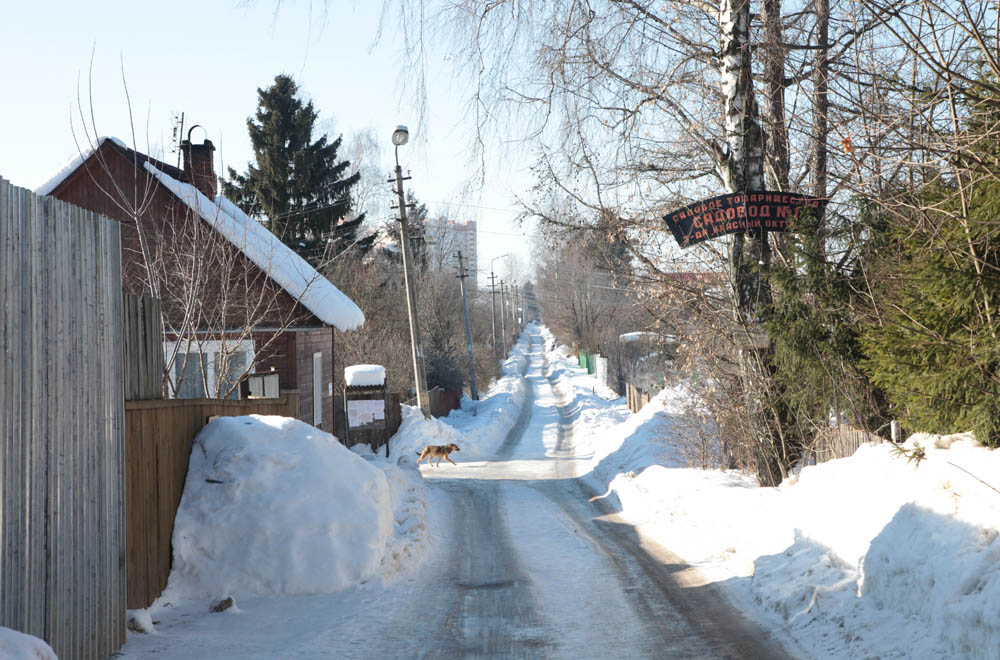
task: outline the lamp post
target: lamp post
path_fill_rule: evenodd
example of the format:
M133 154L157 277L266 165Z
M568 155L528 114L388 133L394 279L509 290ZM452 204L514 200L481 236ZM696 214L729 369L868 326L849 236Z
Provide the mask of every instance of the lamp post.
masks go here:
M427 395L426 378L424 368L424 357L421 344L416 303L416 294L412 276L410 272L412 258L406 212L406 205L403 184L404 179L398 157L398 148L408 142L408 128L400 124L392 134L392 142L395 148L395 180L398 203L401 238L403 269L411 336L411 345L417 402L426 419L431 417Z
M495 275L493 271L493 262L497 259L508 256L509 253L506 253L490 260L490 275L491 287L492 309L492 346L495 359L497 356L496 333L496 298Z

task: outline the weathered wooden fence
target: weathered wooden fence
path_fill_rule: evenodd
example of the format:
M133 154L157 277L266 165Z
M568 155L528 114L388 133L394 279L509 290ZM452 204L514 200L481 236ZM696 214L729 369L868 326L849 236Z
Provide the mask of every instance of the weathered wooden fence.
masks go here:
M459 409L462 393L454 390L447 390L440 387L434 387L427 391L428 404L431 415L436 418L448 416L452 410ZM403 404L414 406L418 405L416 397L402 401Z
M159 300L146 296L139 296L126 293L124 297L125 395L125 400L160 399L163 395L164 346L161 307Z
M104 659L119 649L125 638L125 584L123 355L120 233L119 223L51 198L37 196L0 178L0 444L0 624L45 639L62 660Z
M171 564L171 539L175 515L183 492L193 439L212 416L236 416L254 414L294 416L298 408L298 393L285 393L278 399L224 400L216 399L185 399L130 401L125 404L126 465L125 493L128 536L127 543L127 601L129 609L144 608L151 604L166 586Z
M650 394L629 383L625 383L625 392L628 408L634 413L639 412L652 398Z
M880 443L885 441L883 438L867 431L841 423L838 427L829 429L817 435L807 453L816 463L820 463L841 458L852 456L863 443Z

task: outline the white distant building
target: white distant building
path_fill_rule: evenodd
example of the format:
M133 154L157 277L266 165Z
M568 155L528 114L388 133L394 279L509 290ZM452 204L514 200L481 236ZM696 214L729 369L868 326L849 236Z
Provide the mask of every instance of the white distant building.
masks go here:
M432 245L428 246L431 253L436 256L431 258L431 266L441 268L453 268L457 263L456 252L461 251L470 278L469 282L470 286L475 286L478 265L477 232L477 222L473 220L465 221L453 221L443 217L427 220L427 236Z

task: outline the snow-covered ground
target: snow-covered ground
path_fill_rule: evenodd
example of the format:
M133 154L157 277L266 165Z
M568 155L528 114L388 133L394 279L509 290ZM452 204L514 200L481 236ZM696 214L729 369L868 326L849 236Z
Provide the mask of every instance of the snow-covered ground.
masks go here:
M36 637L0 626L0 658L7 660L55 660L56 656L49 645Z
M618 505L627 519L728 589L735 601L766 624L790 633L805 653L815 658L1000 658L1000 494L979 480L1000 488L1000 453L977 446L968 435L910 437L905 447L924 447L927 458L918 464L895 454L891 445L864 445L854 456L806 468L777 488L760 488L754 479L738 473L686 468L689 459L696 458L705 432L691 416L698 406L684 386L665 389L637 414L631 415L621 400L600 400L601 386L561 352L548 354L565 392L572 392L580 411L573 430L577 452L590 457L590 470L584 477Z
M537 398L526 378L529 344L523 337L504 366L502 377L482 397L441 420L426 420L411 408L390 444L390 460L344 449L328 435L292 420L264 416L214 421L198 438L175 532L176 559L167 591L150 609L132 613L133 627L151 632L130 632L123 657L372 657L371 639L406 644L412 629L396 630L385 622L417 627L422 603L430 616L436 605L427 600L462 540L453 518L454 493L470 496L482 482L505 497L506 543L520 554L522 569L534 575L539 621L559 619L581 609L560 580L582 565L592 577L608 569L589 543L560 535L583 533L574 523L543 524L558 513L551 503L542 506L506 475L492 476L491 458L501 449L527 401L533 404L532 434L509 463L522 481L546 474L549 489L577 474L645 538L681 556L786 645L792 656L818 658L1000 658L1000 494L978 480L1000 485L1000 457L963 436L910 438L907 446L924 446L927 458L918 464L896 456L888 445L865 446L853 457L806 468L779 488L762 489L746 474L689 468L712 450L711 423L700 414L697 400L683 384L664 390L637 415L567 356L565 346L546 352L547 377L562 401ZM426 444L459 444L459 467L414 467L417 451ZM554 655L583 657L606 637L575 623ZM568 410L575 461L567 461L559 440ZM599 612L603 581L594 581L582 597ZM555 343L544 328L532 329L536 347ZM235 605L219 614L209 609L228 595ZM464 512L478 521L478 508Z

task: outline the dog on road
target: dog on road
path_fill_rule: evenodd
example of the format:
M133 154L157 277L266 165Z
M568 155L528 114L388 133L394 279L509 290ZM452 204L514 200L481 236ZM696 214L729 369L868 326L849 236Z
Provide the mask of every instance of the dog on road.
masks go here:
M448 457L450 453L460 451L459 447L455 443L451 443L443 446L426 446L419 454L417 465L426 458L428 459L428 464L431 464L433 458L437 457L437 462L434 467L439 466L442 459L446 460L454 465L458 465Z

